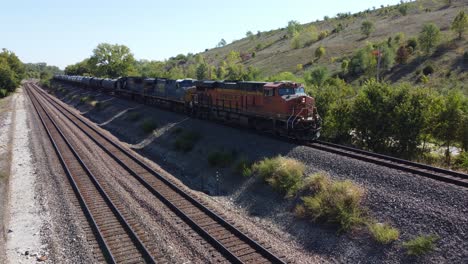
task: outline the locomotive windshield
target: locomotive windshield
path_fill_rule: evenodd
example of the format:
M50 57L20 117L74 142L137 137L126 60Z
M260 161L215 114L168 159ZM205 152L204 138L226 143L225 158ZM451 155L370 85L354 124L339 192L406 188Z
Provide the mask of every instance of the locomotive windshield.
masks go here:
M303 87L300 87L296 88L281 88L278 90L278 94L281 96L286 95L301 94L305 94L304 88Z

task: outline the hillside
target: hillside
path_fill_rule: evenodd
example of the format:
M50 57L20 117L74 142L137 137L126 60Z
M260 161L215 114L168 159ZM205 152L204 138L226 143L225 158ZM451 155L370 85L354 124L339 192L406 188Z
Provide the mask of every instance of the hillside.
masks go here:
M304 45L304 39L297 50L292 47L293 38L288 37L287 27L267 32L262 32L251 37L247 37L222 47L211 49L202 53L208 63L217 66L232 51L238 51L244 59L242 63L246 66L253 66L259 69L264 77L287 71L301 75L301 70L298 70L298 64L302 64L305 70L310 67L319 66L326 66L332 73L340 70L343 59L351 58L357 49L365 47L369 43L376 43L387 41L389 37L395 38L396 34L403 33L405 40L416 37L426 23L434 23L440 28L442 35L441 46L436 50L435 54L427 58L417 59L414 55L407 65L397 66L386 73L386 78L392 81L409 80L414 77L414 72L421 64L430 63L436 68L443 67L449 70L457 70L461 79L466 79L466 68L460 59L468 46L467 40L446 42L455 38L456 34L450 30L450 25L457 13L467 7L467 0L453 1L449 7L444 1L420 1L407 3L407 15L402 15L398 6L385 7L353 14L344 13L336 17L303 25L304 30L300 34L299 38L303 40L305 34L311 34L305 38L315 42L310 45ZM370 20L375 26L375 31L367 38L361 34L360 27L364 20ZM326 49L326 55L319 60L315 61L314 52L320 45ZM315 41L319 33L329 31L329 36ZM313 32L305 32L310 26L314 26ZM334 33L338 27L343 27L340 32Z

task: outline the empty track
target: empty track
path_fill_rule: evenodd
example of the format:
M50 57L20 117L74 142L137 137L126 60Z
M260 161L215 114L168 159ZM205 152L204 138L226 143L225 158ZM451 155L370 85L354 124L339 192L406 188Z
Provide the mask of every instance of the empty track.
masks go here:
M29 94L40 95L42 99L62 114L134 177L150 192L167 206L178 216L182 219L195 231L212 246L221 253L224 258L233 263L285 263L283 257L279 257L272 253L268 248L261 245L252 239L204 205L178 185L160 174L154 170L141 160L134 154L105 135L92 123L79 115L72 112L61 102L44 92L41 88L34 84L30 84L30 88L35 91Z
M450 183L462 187L468 187L468 175L460 172L452 171L410 161L371 152L354 148L321 141L317 141L315 142L306 144L306 146L337 154L384 166L416 174L439 181Z
M50 139L75 193L86 216L92 228L93 236L97 239L97 243L102 251L94 252L98 262L119 263L155 263L155 261L143 243L140 239L140 228L130 217L119 210L119 206L114 202L113 195L107 192L93 173L88 168L76 150L68 140L66 134L61 129L58 121L54 119L42 102L30 89L26 89L36 111Z

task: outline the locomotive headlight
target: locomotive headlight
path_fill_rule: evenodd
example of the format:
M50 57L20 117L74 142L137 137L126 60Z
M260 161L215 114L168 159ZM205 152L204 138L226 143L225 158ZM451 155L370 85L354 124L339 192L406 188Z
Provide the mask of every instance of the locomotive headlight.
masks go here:
M306 102L306 98L304 96L302 99L302 103L305 103Z

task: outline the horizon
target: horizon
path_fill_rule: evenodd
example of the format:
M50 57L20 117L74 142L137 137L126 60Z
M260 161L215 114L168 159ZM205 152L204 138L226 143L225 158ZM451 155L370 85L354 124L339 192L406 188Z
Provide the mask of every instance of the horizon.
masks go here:
M219 10L214 0L194 3L183 0L167 3L156 3L146 0L139 3L126 4L118 1L105 1L97 3L86 0L79 3L66 4L49 0L44 2L20 1L5 4L5 10L11 11L0 18L0 23L5 25L4 39L1 47L13 51L24 63L39 63L44 62L52 66L57 66L62 70L67 66L78 62L90 56L94 48L100 43L121 44L129 47L137 60L152 60L163 61L178 54L197 53L214 48L221 39L225 39L228 44L245 37L246 31L267 31L285 27L288 21L295 20L302 24L322 20L325 16L334 17L338 13L354 13L368 9L397 4L400 0L391 0L375 2L368 0L356 2L333 0L322 3L311 3L304 0L294 1L294 5L286 5L278 1L257 1L253 3L241 0L236 3L227 3ZM247 21L239 23L239 14L242 14L242 21ZM24 5L31 8L24 9ZM222 21L214 24L213 21Z

